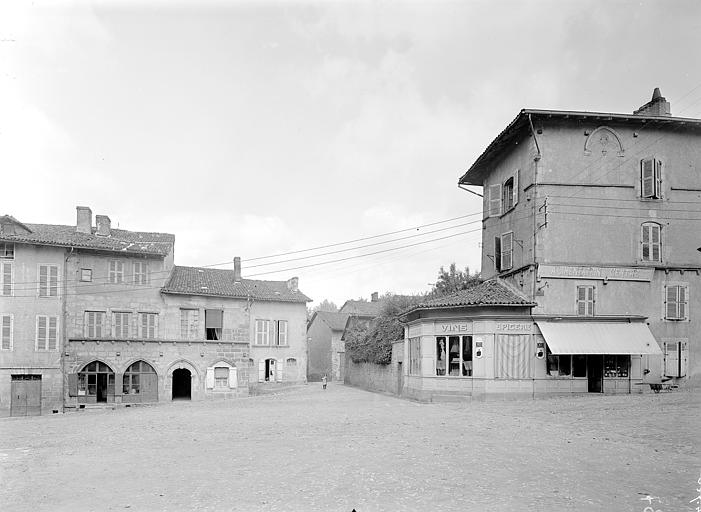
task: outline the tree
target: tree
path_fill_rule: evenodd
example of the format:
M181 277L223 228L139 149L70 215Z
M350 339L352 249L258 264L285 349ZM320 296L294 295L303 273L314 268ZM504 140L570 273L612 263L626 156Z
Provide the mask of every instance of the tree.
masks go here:
M337 312L338 308L334 302L325 299L317 305L312 308L307 308L307 321L311 320L311 318L315 312L321 311L332 312Z
M452 262L447 271L442 265L439 271L437 280L430 294L435 297L446 295L470 288L482 282L479 272L471 274L468 266L464 271L457 269L456 264Z

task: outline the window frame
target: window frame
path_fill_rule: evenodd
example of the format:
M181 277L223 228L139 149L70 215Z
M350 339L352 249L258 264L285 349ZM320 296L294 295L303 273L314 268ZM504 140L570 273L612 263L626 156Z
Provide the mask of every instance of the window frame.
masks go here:
M37 296L40 298L46 298L59 297L60 279L59 266L55 264L48 264L50 263L42 264L41 263L37 265ZM46 268L46 279L44 284L42 277L42 268ZM52 285L52 270L55 271L55 284Z
M86 338L97 339L105 338L106 316L106 311L92 310L86 310L84 313L84 335ZM95 321L92 326L89 320L92 316L96 321L99 317L100 322ZM98 328L99 330L99 336L98 333Z
M0 260L0 296L8 296L6 297L14 296L14 262L12 261ZM6 279L6 269L9 268L9 285ZM9 293L6 293L6 288L9 288Z
M80 270L79 281L82 282L92 282L93 280L93 270L88 268L81 268ZM86 277L87 274L87 279Z
M664 321L672 321L677 322L690 320L689 309L689 287L688 283L678 283L670 282L665 284L663 290L663 305L664 309L663 314ZM675 304L675 316L669 316L669 304ZM669 291L672 289L676 289L674 296L674 300L670 301ZM681 293L683 289L683 294Z
M513 246L514 240L513 231L509 231L502 234L500 238L500 272L501 272L513 269L513 256L514 250ZM509 241L509 249L505 251L505 245L504 241L508 239ZM508 265L505 264L505 255L508 254Z
M289 346L288 335L288 320L275 320L274 323L275 327L275 331L274 338L277 346ZM284 343L282 339L282 330L279 328L283 325L285 326L284 333Z
M15 242L0 242L0 259L10 259L15 260ZM8 251L8 247L11 247L11 251Z
M139 339L158 339L159 319L159 314L156 312L142 311L138 313L138 329ZM153 326L150 321L153 318ZM152 329L153 335L149 335Z
M12 351L13 349L14 318L14 315L11 313L0 313L0 351ZM5 338L4 332L5 328L5 320L9 318L9 331L8 348L3 347Z
M653 156L640 160L640 198L650 200L658 200L663 199L662 188L663 161ZM647 171L645 167L647 163L650 163L650 175L646 175ZM647 182L649 182L650 190L646 191Z
M199 339L200 332L199 327L199 322L200 312L199 308L180 308L180 338L187 340L195 340ZM183 321L187 321L187 325L183 326ZM189 318L191 313L194 318ZM189 314L184 316L184 312Z
M133 261L132 278L132 283L135 285L145 285L149 284L149 267L147 261Z
M474 347L473 349L474 340L473 335L439 335L437 336L432 336L433 342L436 348L436 354L434 368L435 375L441 377L462 378L474 376ZM451 357L451 338L458 338L457 366L457 375L451 374L451 364L455 364L455 359ZM445 344L443 352L445 359L443 362L444 367L440 368L439 364L441 361L438 349L441 338ZM465 348L466 342L469 343L469 359L465 357Z
M270 332L271 320L267 319L263 319L255 318L254 340L254 344L260 346L270 346ZM263 326L265 327L259 330L259 326ZM259 343L259 337L261 341Z
M124 284L125 266L125 262L120 260L115 259L111 259L108 263L108 284ZM112 268L114 264L114 269Z
M656 222L645 222L641 224L640 239L640 252L639 257L642 262L646 262L657 263L662 262L662 256L663 242L662 235L663 229L662 225ZM657 243L653 243L654 234L654 230L651 228L657 228ZM657 247L658 259L654 259L654 250ZM648 256L646 259L645 254L646 247L647 245ZM648 242L644 241L647 232Z
M575 315L582 317L592 317L596 315L596 286L592 284L582 284L576 285L575 304ZM585 290L584 299L580 298L580 290ZM580 314L580 305L584 304L584 312Z
M112 311L111 318L111 332L113 337L117 339L130 339L132 331L132 311L123 311L119 310L117 311ZM122 328L122 332L118 333L117 330L117 318L119 315L123 319L119 323ZM125 324L123 318L124 314L128 318ZM124 327L126 324L126 335L124 335Z
M54 315L36 315L35 346L35 351L46 352L50 352L57 351L59 347L59 317ZM44 327L45 333L43 340L43 346L40 346L40 323L42 319L45 323ZM54 320L54 337L53 335L54 346L51 348L51 320Z

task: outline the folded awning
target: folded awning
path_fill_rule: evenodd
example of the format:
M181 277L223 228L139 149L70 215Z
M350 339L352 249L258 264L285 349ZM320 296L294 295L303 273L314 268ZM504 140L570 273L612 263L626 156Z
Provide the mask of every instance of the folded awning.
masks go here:
M612 322L597 322L535 321L539 328L552 354L643 354L658 355L662 353L657 342L646 324L639 322L634 323Z

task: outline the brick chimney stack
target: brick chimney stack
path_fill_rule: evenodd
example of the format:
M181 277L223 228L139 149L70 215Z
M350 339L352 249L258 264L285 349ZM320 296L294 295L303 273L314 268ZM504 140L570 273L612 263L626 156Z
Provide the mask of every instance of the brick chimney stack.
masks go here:
M234 258L234 281L237 282L241 282L242 278L241 277L241 258L237 256L237 257Z
M632 113L635 115L652 116L671 116L671 107L669 102L662 96L659 88L655 88L652 97L651 101L643 105Z
M96 218L96 234L100 236L110 236L111 232L111 222L109 217L105 215L96 215L95 220Z
M76 206L77 213L77 217L76 232L80 233L91 234L92 232L92 212L89 207L81 206Z
M287 281L287 285L288 289L292 292L297 292L298 290L298 281L299 281L298 277L292 277Z
M379 298L378 292L373 292L371 295L371 302L376 302L380 299Z

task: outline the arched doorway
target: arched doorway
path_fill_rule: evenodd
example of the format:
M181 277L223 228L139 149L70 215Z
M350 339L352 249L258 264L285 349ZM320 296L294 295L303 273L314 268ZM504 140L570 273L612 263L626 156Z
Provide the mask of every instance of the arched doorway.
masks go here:
M123 401L127 403L152 402L158 401L158 377L153 367L144 361L137 361L128 367L124 374L122 386L123 394Z
M115 374L109 366L99 361L94 361L84 366L82 370L78 373L78 394L79 402L88 403L112 402L114 400L115 388Z
M191 400L191 388L192 376L190 371L185 368L178 368L173 371L172 376L172 399L175 400L179 399L186 400Z

